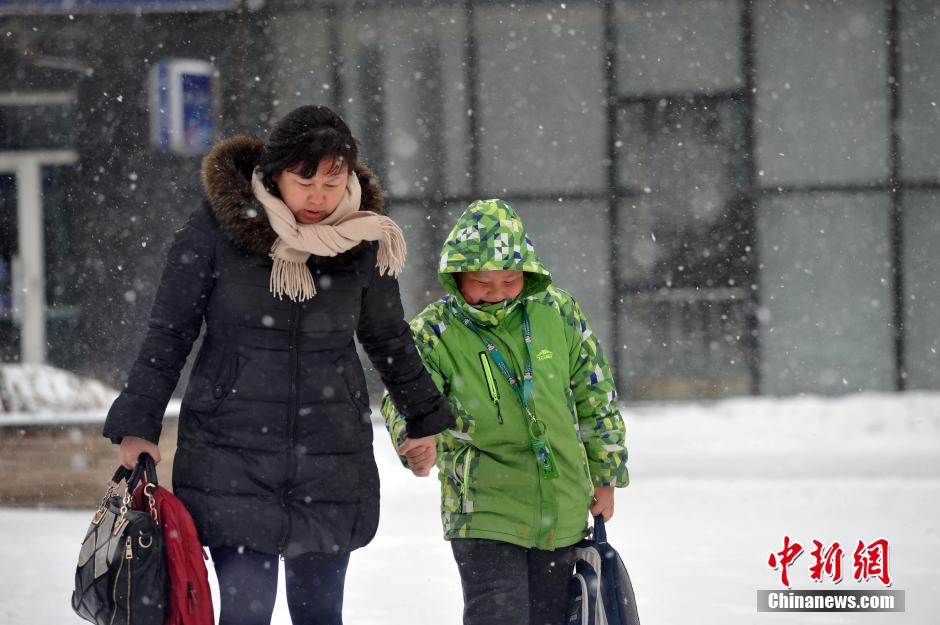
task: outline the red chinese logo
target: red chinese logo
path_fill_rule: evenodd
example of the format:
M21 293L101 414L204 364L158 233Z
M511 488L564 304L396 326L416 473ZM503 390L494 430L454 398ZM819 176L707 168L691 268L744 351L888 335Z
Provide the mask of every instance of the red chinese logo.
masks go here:
M873 577L881 581L884 586L891 586L891 580L888 567L889 540L882 538L866 545L860 539L853 556L854 568L854 580L859 581L865 581Z
M866 544L859 539L853 555L854 580L860 582L876 579L886 586L890 586L892 582L889 571L889 541L883 537ZM810 554L814 560L809 569L810 577L813 581L822 582L827 577L834 583L839 583L843 578L842 565L844 551L838 540L828 546L816 539L812 540L814 547ZM783 540L783 548L778 552L771 552L768 561L769 568L780 571L780 578L783 586L790 588L789 568L803 552L803 546L786 535Z
M788 568L803 551L803 547L798 543L790 543L790 536L784 536L784 548L779 552L770 554L768 565L775 570L779 567L781 568L781 583L788 588L790 587L788 572ZM779 557L779 566L778 563L778 555Z
M830 577L834 583L840 582L842 578L842 563L843 551L839 543L835 542L823 552L823 543L814 539L813 541L815 548L811 553L815 561L814 565L810 567L810 575L811 579L817 582L823 581L823 575Z

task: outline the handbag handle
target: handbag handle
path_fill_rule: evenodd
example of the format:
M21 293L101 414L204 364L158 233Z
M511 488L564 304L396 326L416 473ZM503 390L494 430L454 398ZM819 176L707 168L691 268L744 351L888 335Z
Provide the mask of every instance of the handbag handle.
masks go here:
M146 481L157 487L158 483L154 460L148 453L143 452L138 456L138 461L134 469L129 472L129 477L127 477L127 491L133 493L141 479L142 475L146 477ZM120 467L119 472L122 470L128 471L125 467Z
M602 515L594 516L594 539L597 544L606 544L607 540L606 531L603 517Z
M116 485L123 481L131 474L131 470L128 469L122 465L116 470L116 471L111 479L112 484Z

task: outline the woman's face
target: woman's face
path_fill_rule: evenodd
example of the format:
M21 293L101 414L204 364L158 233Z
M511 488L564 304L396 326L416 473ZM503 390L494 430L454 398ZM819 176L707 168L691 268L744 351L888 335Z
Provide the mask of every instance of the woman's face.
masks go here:
M345 193L348 179L348 168L342 163L338 165L333 157L325 157L320 161L313 177L304 178L294 172L298 167L286 170L274 176L281 198L294 215L297 222L304 224L317 224L330 215L337 207Z
M524 275L522 271L512 270L492 270L477 272L463 272L456 275L460 291L467 303L474 305L499 302L505 300L511 300L521 293L524 283Z

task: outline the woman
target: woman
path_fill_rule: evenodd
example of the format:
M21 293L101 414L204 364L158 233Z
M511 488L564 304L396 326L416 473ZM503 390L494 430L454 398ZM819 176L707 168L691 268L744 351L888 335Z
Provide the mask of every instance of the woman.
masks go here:
M325 106L303 106L280 120L266 143L241 136L216 145L204 159L202 177L207 199L175 236L151 315L148 333L124 389L109 412L103 434L119 445L122 464L131 467L142 451L159 459L158 442L164 410L203 321L207 329L183 400L173 475L174 491L192 513L203 543L209 547L219 580L221 596L220 625L269 622L276 592L279 555L285 558L288 602L293 623L341 623L343 585L350 551L368 544L377 529L380 485L372 452L372 429L366 384L353 339L355 332L401 412L408 415L411 453L433 454L435 434L454 424L448 407L422 365L404 318L395 275L402 269L405 248L401 230L382 214L382 191L370 170L358 162L357 144L343 120Z

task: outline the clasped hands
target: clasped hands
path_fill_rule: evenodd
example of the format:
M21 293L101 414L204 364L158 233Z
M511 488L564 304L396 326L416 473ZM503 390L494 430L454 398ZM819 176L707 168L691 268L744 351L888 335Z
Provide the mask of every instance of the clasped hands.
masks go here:
M406 459L409 467L414 475L420 477L425 477L429 475L431 467L434 465L436 458L436 443L434 435L414 439L406 437L404 441L398 448L398 453Z

